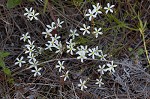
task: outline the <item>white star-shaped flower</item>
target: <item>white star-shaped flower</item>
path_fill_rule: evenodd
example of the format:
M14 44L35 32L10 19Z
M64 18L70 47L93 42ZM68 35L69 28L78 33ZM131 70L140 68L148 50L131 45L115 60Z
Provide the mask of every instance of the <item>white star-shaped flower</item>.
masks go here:
M57 20L57 27L63 28L62 27L62 25L60 25L64 23L64 21L60 21L59 17Z
M71 38L69 42L66 42L67 46L67 50L68 48L67 53L71 52L69 53L72 55L73 55L73 51L77 50L74 48L75 44L75 43L72 42L72 40Z
M89 13L84 16L88 16L89 17L89 21L93 20L91 19L94 18L97 16L95 14L94 16L94 11L92 10L91 12L91 9L88 9Z
M102 79L97 79L95 80L98 82L94 83L99 85L100 88L102 84L103 86L104 84L104 82L103 84Z
M19 39L24 41L24 42L30 38L29 34L28 36L29 33L27 32L26 34L22 34L22 37Z
M87 86L85 86L86 82L85 79L83 82L80 78L80 84L78 84L78 87L81 87L82 92L84 88L87 88Z
M28 40L28 44L24 45L27 47L35 47L34 43L35 41Z
M110 7L110 3L107 3L107 7L105 7L103 8L107 11L105 12L106 14L110 11L112 14L113 12L112 8L116 5L111 5Z
M61 38L61 37L56 34L53 36L51 36L51 39L55 39L53 40L56 41Z
M56 44L55 48L59 50L55 51L55 53L59 53L62 54L63 52L63 47L61 41L57 43Z
M93 12L95 13L95 15L103 13L100 11L101 7L98 2L96 6L94 5L92 5L94 9L93 8Z
M90 49L89 47L89 52L88 56L92 56L92 59L95 59L95 55L97 55L96 49L94 48Z
M99 69L97 71L101 73L103 75L105 71L105 65L106 67L105 63L103 66L99 65Z
M84 61L82 60L87 59L86 54L86 52L82 50L83 51L78 51L75 53L79 55L77 58L77 59L81 59L82 64L83 62Z
M24 13L24 16L27 16L28 19L32 13L32 9L33 11L32 7L28 10L29 9L25 8L26 13Z
M32 54L26 57L29 58L29 62L33 60L37 60L34 58L36 57L35 54L32 53Z
M99 50L98 46L95 47L95 51L96 55L95 53L96 56L100 56L100 54L102 51L103 50Z
M46 28L46 32L42 32L43 36L44 34L46 39L48 36L52 36L51 31L52 33L52 29L50 29Z
M51 41L47 41L47 44L44 45L48 46L44 49L47 50L48 48L51 52L52 50L52 48L56 48L58 43L58 40L56 40L57 38L58 37L54 38L56 37L51 37L52 40Z
M116 65L114 65L112 60L110 65L110 63L107 64L108 68L104 69L106 70L104 71L115 72L114 68L118 66Z
M97 39L98 35L102 35L104 33L101 32L101 28L97 29L98 28L94 28L93 35L94 33Z
M72 30L71 28L70 31L71 34L69 34L69 37L72 37L72 39L75 39L75 36L79 36L79 34L78 34L76 29Z
M65 68L63 65L65 61L60 62L62 61L58 61L58 65L56 65L56 68L59 68L59 71L60 73L62 69L66 69Z
M46 25L47 27L48 28L52 30L56 29L56 25L55 22L52 22L51 25Z
M85 51L85 53L86 53L90 52L88 50L88 46L86 44L85 46L81 45L80 46L76 48L80 51Z
M83 31L83 35L85 35L85 33L90 34L90 30L89 32L90 26L85 27L87 26L84 24L83 23L83 28L80 28L81 31Z
M30 66L29 67L29 68L33 68L34 66L34 68L38 66L38 61L35 59L31 61L29 61Z
M35 70L32 70L30 71L34 73L34 77L42 75L41 74L40 72L42 68L39 68L35 67Z
M18 64L21 68L22 64L26 63L27 62L23 61L23 57L24 59L23 55L20 59L18 58L16 58L17 62L15 62L15 66L16 65Z
M37 15L38 17L39 13L35 13L35 10L33 10L31 14L29 16L29 20L32 21L33 19L38 20Z
M64 77L64 80L65 82L68 77L69 79L68 73L70 72L68 71L63 75L59 77Z
M103 54L102 50L100 53L102 53L97 56L101 58L100 59L105 61L107 59L104 57L107 57L107 54Z
M27 46L27 51L26 49L25 53L29 53L30 56L35 50L34 47L36 46L29 47L31 46Z

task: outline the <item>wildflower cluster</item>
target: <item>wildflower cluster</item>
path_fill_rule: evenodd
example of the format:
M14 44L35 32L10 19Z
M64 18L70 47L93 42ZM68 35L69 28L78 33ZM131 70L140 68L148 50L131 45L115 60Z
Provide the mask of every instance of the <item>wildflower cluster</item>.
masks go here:
M90 21L94 18L96 18L98 14L102 14L102 11L99 10L103 8L102 7L98 2L96 6L94 5L92 5L93 9L94 10L88 9L88 13L84 16L88 16L89 17L89 21ZM112 7L113 9L114 5L110 5L110 3L107 3L107 7L104 7L104 10L107 10L105 11L106 15L109 11L112 13L113 13Z
M78 46L78 51L75 53L79 55L80 56L76 58L81 59L81 62L83 62L83 59L87 59L87 54L90 57L92 57L92 59L95 59L96 57L101 60L106 61L107 54L103 54L103 51L98 49L98 46L97 46L94 48L89 48L88 50L87 46L83 47L84 46L80 46L79 48ZM96 79L97 82L94 84L98 84L100 88L104 83L102 81L102 76L105 72L110 71L108 72L113 73L115 72L114 68L118 66L116 65L114 65L112 60L110 65L110 63L104 64L102 65L104 66L99 65L99 69L97 70L100 74L100 75L99 79ZM89 21L91 21L95 18L96 18L98 14L102 14L102 11L100 11L102 8L98 2L97 5L92 5L93 9L94 10L88 9L88 13L84 15L87 17L89 17ZM102 28L100 26L99 28L95 27L93 32L92 33L92 34L94 34L97 39L99 37L97 36L104 34L101 32ZM83 24L83 28L80 28L81 31L83 31L83 35L87 34L85 33L89 34L92 32L90 32L90 26L85 26L87 25ZM105 8L103 9L107 11L105 12L106 14L110 11L112 14L113 12L112 8L115 6L113 5L110 6L110 3L107 3L107 7L103 7ZM88 87L85 85L87 82L87 80L82 81L80 78L80 84L77 85L81 88L82 91L85 87L86 88Z
M38 62L36 58L40 53L39 53L39 49L42 49L41 47L37 47L34 45L35 41L31 41L31 37L30 37L28 32L26 34L22 34L22 37L19 39L22 40L28 44L25 45L25 53L27 55L27 58L26 61L25 60L23 60L24 58L22 55L20 59L19 58L16 58L17 62L15 62L15 65L17 65L18 64L21 68L22 64L27 63L29 64L29 67L28 68L31 69L31 72L33 72L34 73L34 77L42 74L40 72L42 68L38 67ZM25 62L28 61L28 62Z
M20 39L27 43L25 46L25 53L27 56L25 60L23 56L20 57L22 58L16 58L16 60L15 65L19 65L21 68L22 64L29 64L28 70L29 69L31 69L31 73L32 71L34 73L34 77L42 75L41 74L42 67L39 67L40 62L37 60L37 56L42 53L42 51L46 50L50 51L54 51L59 54L66 53L70 54L78 59L83 63L84 61L85 60L89 58L92 60L97 59L97 60L108 61L106 58L107 58L107 54L104 54L102 50L100 50L98 46L94 47L91 48L86 45L77 45L75 41L76 38L81 36L83 35L87 35L94 34L97 39L99 35L103 35L101 27L94 27L94 30L91 34L91 27L85 24L83 24L83 26L79 31L76 29L70 29L70 33L66 42L61 41L61 36L60 36L57 34L53 34L52 31L59 29L57 28L62 28L62 24L65 22L60 20L58 17L57 22L53 22L49 25L46 25L45 31L43 32L42 33L45 38L47 41L46 45L45 43L45 48L39 47L35 45L35 41L32 41L30 37L28 31L26 34L22 34L22 36ZM106 71L113 73L115 72L114 68L118 66L113 64L115 63L113 61L109 61L108 63L102 65L99 65L97 70L100 74L100 76L99 78L94 81L96 81L95 84L98 84L99 87L104 84L102 81L102 76ZM58 72L62 74L60 77L63 77L65 82L68 78L69 80L69 76L70 70L65 69L65 61L58 61L58 62L55 67L57 70L58 68ZM89 17L89 21L91 21L94 17L95 19L98 14L102 14L102 11L99 10L102 9L102 8L98 2L97 5L92 5L93 9L94 10L88 9L89 13L84 16ZM35 12L31 7L29 10L26 8L25 7L26 12L24 15L30 20L34 20L32 19L38 20L38 18L36 16L40 14ZM80 84L78 84L78 88L79 86L81 90L83 90L88 87L84 84L86 84L88 80L84 80L80 79ZM103 8L106 10L106 15L109 11L112 12L113 12L112 7L113 9L114 5L110 6L109 2L107 5L108 6ZM79 34L83 33L82 34L82 35Z

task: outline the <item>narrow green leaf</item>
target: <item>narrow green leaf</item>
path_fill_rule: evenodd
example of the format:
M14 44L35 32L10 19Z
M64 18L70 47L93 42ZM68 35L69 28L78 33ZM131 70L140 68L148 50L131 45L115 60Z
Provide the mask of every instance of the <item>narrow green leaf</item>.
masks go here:
M144 24L144 32L145 30L147 25L147 21L145 21Z
M0 67L4 68L5 66L5 64L2 58L0 58Z
M130 47L127 49L131 52L133 49Z
M8 82L11 84L14 84L15 83L13 78L8 78Z
M47 12L46 11L47 6L48 4L48 0L45 0L44 4L43 13Z
M5 51L0 51L0 57L2 58L6 57L10 55L10 53Z
M20 4L22 1L23 0L8 0L6 5L8 9L9 7L9 9L12 8L13 8Z
M140 55L144 54L144 50L141 48L139 49L138 50L138 55Z
M4 73L9 76L11 75L11 72L9 68L3 68Z

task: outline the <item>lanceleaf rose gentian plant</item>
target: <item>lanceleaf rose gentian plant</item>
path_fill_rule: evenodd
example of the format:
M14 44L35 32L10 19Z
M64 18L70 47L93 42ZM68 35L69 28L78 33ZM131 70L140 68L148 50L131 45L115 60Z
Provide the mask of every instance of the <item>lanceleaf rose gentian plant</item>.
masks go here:
M91 26L87 25L88 24L83 23L80 29L69 29L70 34L68 36L69 39L66 39L65 43L62 43L61 38L62 37L58 34L52 34L52 32L53 30L58 28L61 29L64 22L65 21L61 21L58 17L56 24L55 21L48 25L46 25L45 31L42 32L43 36L44 37L48 40L46 44L45 43L45 48L40 47L35 44L36 41L32 41L31 36L30 38L30 33L28 32L22 35L20 39L21 40L26 43L25 45L25 49L24 54L28 55L27 56L26 58L22 56L17 58L16 59L15 65L17 65L20 67L21 67L25 64L29 64L28 65L27 69L31 69L31 73L32 72L34 77L41 76L42 76L42 67L40 67L40 64L38 58L37 60L38 55L42 54L42 51L48 50L46 51L52 51L58 54L66 53L72 55L74 58L76 55L76 59L81 61L81 63L84 63L84 61L89 59L92 60L99 60L104 61L109 63L97 66L98 67L97 72L100 73L100 77L95 80L95 84L99 86L100 87L105 84L102 81L102 75L103 75L107 72L114 73L115 71L115 67L117 67L117 65L115 65L113 61L108 61L107 58L107 54L104 54L102 50L97 46L93 47L92 48L87 45L82 45L76 44L75 39L79 37L85 35L83 36L90 35L94 35L96 40L100 35L103 35L102 28L100 27L94 27L94 29L95 30L91 31ZM104 13L101 11L102 7L98 2L96 5L92 5L93 9L88 9L88 11L86 15L85 13L85 17L88 17L88 21L93 21L100 13L100 15ZM58 60L58 62L55 66L56 70L61 74L63 74L59 77L62 77L64 80L65 81L68 79L70 79L69 76L71 72L71 70L67 70L65 67L65 60L64 62L62 58L62 61ZM25 8L25 11L24 16L26 16L29 21L35 20L39 20L40 19L36 16L39 16L39 13L36 13L34 9L32 7L30 8ZM83 90L88 88L86 84L91 80L88 78L84 80L80 79L80 83L76 85L83 91ZM104 7L105 13L108 14L109 14L109 12L113 13L113 11L114 5L110 5L110 3L107 3L107 7Z

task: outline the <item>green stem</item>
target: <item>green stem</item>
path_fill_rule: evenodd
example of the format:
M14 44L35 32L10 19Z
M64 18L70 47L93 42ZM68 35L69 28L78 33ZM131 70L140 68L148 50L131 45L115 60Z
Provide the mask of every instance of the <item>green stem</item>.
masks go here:
M47 6L48 4L48 0L45 0L44 5L43 13L47 12L46 11Z
M143 41L145 53L149 64L148 68L150 65L150 59L149 58L147 49L146 44L145 37L143 32L141 32Z

